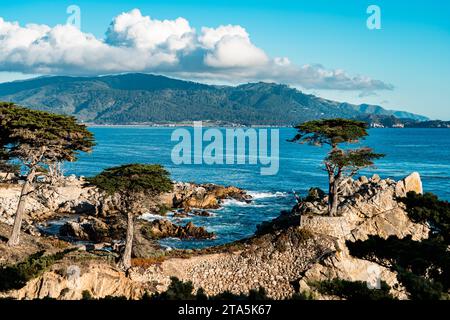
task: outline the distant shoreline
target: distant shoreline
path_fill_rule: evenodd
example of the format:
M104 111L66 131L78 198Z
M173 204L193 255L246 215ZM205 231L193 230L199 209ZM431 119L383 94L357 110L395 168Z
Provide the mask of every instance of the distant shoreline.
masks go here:
M130 128L137 127L152 127L156 128L161 127L167 128L168 127L194 127L193 120L192 122L168 123L150 123L128 124L105 124L87 123L83 123L88 127L125 127L123 128L130 127ZM212 127L235 128L294 128L294 126L272 125L248 125L234 124L214 123L202 121L202 127Z
M172 128L183 127L194 127L193 121L191 122L169 123L150 123L116 124L108 124L86 123L82 123L88 127L117 128L134 128L138 127L161 128L167 128L174 127ZM294 126L280 125L250 125L234 124L214 123L206 121L202 121L202 126L205 127L233 128L295 128ZM370 126L369 129L450 129L450 127L436 127L432 126L428 127L374 127Z

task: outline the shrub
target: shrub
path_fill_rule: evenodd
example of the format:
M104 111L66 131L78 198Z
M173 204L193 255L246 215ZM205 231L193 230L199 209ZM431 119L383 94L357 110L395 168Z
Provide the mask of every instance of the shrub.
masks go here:
M175 277L171 277L171 283L166 291L161 293L155 293L152 297L151 295L151 300L195 300L195 296L192 292L194 288L190 281L186 282L181 281Z
M28 281L37 277L44 273L47 270L57 261L62 259L67 254L75 249L69 249L52 255L44 256L45 251L41 251L29 256L26 260L15 265L8 265L0 268L0 292L15 289L19 289L25 286Z
M166 205L162 204L160 204L159 206L158 204L157 210L157 214L163 216L165 216L167 213L168 212L172 210L172 208Z
M88 290L83 290L82 293L82 300L93 300L93 298L91 292Z
M350 281L339 279L335 279L331 280L316 282L310 284L317 289L319 293L323 294L328 295L336 296L348 300L392 300L395 298L389 293L390 289L389 285L382 281L380 289L372 289L368 288L367 283L360 281Z

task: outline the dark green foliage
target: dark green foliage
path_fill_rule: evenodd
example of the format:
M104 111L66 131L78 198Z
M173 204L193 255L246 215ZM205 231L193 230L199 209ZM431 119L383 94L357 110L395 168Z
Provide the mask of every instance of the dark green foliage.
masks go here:
M409 218L413 221L419 223L427 222L430 225L432 232L430 236L443 239L445 243L450 245L450 203L446 201L440 201L437 196L431 193L426 193L423 195L417 194L414 192L408 192L407 197L399 200L406 204L406 205Z
M342 170L346 170L350 175L362 168L369 167L374 165L374 160L384 157L383 154L374 153L371 148L361 148L353 150L345 150L337 149L330 152L324 161L337 168L342 168Z
M323 190L317 187L313 187L308 190L308 193L306 197L300 200L307 202L319 201L319 202L323 200L326 194Z
M191 282L184 282L175 277L171 277L171 283L166 291L161 293L157 293L150 297L153 300L195 300L196 296L192 292L194 288Z
M359 258L364 259L378 263L387 267L398 273L398 279L406 288L411 298L415 298L429 296L441 296L443 292L450 290L450 253L447 248L447 244L442 242L437 239L428 239L421 241L414 241L410 236L400 239L394 236L384 239L377 236L370 236L367 241L346 242L351 255ZM432 294L428 291L434 289L438 290ZM425 290L425 292L417 292L418 289Z
M63 161L75 161L79 151L90 152L94 144L93 134L83 125L78 124L74 117L54 114L47 112L32 110L9 103L0 103L0 160L7 161L15 160L27 169L25 183L22 189L17 208L13 229L8 244L12 246L19 244L19 237L26 201L33 188L33 184L39 176L46 175L48 167Z
M107 295L109 296L105 296L102 300L106 300L119 301L126 301L129 299L125 296L115 296Z
M342 192L341 187L341 183L344 178L354 176L360 169L374 165L374 161L385 155L374 153L371 149L366 147L354 150L343 150L338 147L340 143L355 143L367 136L367 124L361 121L337 118L339 119L326 119L310 121L297 126L298 133L291 141L321 146L325 144L329 145L331 149L324 161L326 172L327 170L329 187L328 194L328 212L330 216L336 216L338 213L339 197Z
M380 289L372 289L368 288L367 283L360 281L350 281L339 279L332 279L334 280L329 280L311 283L311 285L317 289L319 293L328 295L337 296L343 299L350 300L392 300L395 298L389 293L390 287L386 283L382 281Z
M355 242L347 241L346 244L351 254L356 257L372 261L383 265L387 267L400 267L404 269L410 270L415 273L421 275L429 274L435 277L441 276L450 271L450 252L447 251L447 245L434 239L428 239L421 241L414 241L410 236L400 239L395 236L391 236L386 239L376 236L369 236L367 240L363 241L359 240Z
M163 216L164 216L173 209L171 207L164 204L160 204L159 206L158 204L157 210L157 214Z
M62 259L65 255L74 249L70 249L51 255L44 256L44 251L39 252L29 256L26 260L15 265L9 265L0 267L0 292L9 290L22 288L28 281L37 277L44 273L47 270L57 261Z
M0 172L4 173L8 173L18 175L20 172L20 165L9 163L5 161L0 160Z
M255 235L259 236L271 233L278 230L285 230L293 226L297 226L300 224L300 220L299 216L292 215L290 211L282 211L280 215L273 219L268 221L264 221L257 225L256 228Z
M88 122L118 124L153 122L169 122L213 119L220 122L246 124L291 125L323 117L334 118L338 117L351 118L369 114L394 115L400 118L420 118L412 114L389 111L377 106L362 105L358 106L345 103L338 103L306 94L288 86L269 83L251 83L235 87L206 85L147 74L126 74L98 77L54 77L40 78L24 81L0 84L0 97L38 109L57 113L75 115L78 119ZM114 103L104 103L109 100Z
M134 229L133 216L135 213L135 206L139 201L143 201L146 195L152 196L165 192L171 191L173 186L168 173L162 165L134 164L128 164L106 169L95 177L88 179L88 183L92 184L110 195L119 195L120 201L119 207L122 213L127 215L127 232L125 249L119 264L125 270L131 267L131 262L133 235Z
M310 292L297 292L299 293L294 293L291 298L291 300L299 300L303 301L308 300L315 300L314 294L313 294Z
M265 289L261 287L258 289L252 289L246 294L234 294L229 291L225 291L213 296L207 296L202 288L198 289L196 294L192 293L194 288L191 282L184 282L175 277L171 277L171 283L166 291L161 293L156 293L152 295L145 293L141 300L195 300L200 301L213 300L236 300L246 300L255 301L270 300ZM296 300L313 300L314 298L312 294L304 292L295 294L289 299Z
M88 290L83 290L82 293L82 300L93 300L93 298L91 292Z
M121 194L142 193L142 192L154 194L171 191L172 189L172 181L170 180L169 173L160 165L136 164L128 164L120 166L106 169L101 173L94 177L88 179L88 182L103 190L109 194L113 194L117 193Z
M202 288L198 289L195 295L192 293L194 288L190 281L186 282L181 281L175 277L171 277L171 283L166 291L161 293L156 293L151 296L147 295L143 296L143 300L268 300L265 289L260 287L258 290L250 290L248 294L243 294L237 295L232 293L228 291L223 292L215 296L208 297L204 292Z
M420 276L411 272L397 268L397 278L400 283L407 289L410 300L428 300L428 301L444 299L447 295L444 291L442 284L431 279L425 278L424 276Z
M94 298L89 290L83 290L82 292L82 296L81 300L97 300L95 301L102 300L123 301L129 300L124 296L113 296L109 295L102 298Z
M209 298L212 300L249 300L254 301L271 300L267 297L266 290L261 287L257 290L253 289L250 290L248 294L243 294L243 293L238 295L230 292L224 292L212 297Z
M336 118L338 119L327 119L310 121L299 125L295 127L298 131L298 133L291 141L296 142L296 141L309 143L315 145L320 145L327 144L333 146L342 143L356 142L368 135L367 130L367 124L364 122L353 120Z
M75 161L77 152L82 151L86 152L90 151L94 144L93 136L84 125L78 124L76 119L71 116L58 115L47 112L33 110L8 103L0 103L0 147L8 147L7 152L10 158L18 157L19 159L29 161L33 154L39 151L37 162L53 161Z
M430 226L432 231L429 238L421 241L413 241L410 236L402 239L392 236L387 239L371 236L367 241L347 242L350 253L354 256L382 264L396 272L398 280L407 290L410 298L416 300L434 300L447 298L450 287L450 251L448 250L449 240L450 204L445 201L440 201L435 195L428 193L421 195L409 191L406 198L399 199L405 203L408 215L413 222L422 223L427 222Z

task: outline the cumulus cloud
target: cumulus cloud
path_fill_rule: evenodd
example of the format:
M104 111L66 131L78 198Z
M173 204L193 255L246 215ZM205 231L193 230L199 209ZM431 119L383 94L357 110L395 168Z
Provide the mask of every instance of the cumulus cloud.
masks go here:
M378 90L392 90L392 85L364 76L352 76L342 70L332 70L319 65L308 64L302 66L293 64L287 57L269 57L263 50L254 44L245 28L237 25L225 25L214 28L204 27L198 32L182 17L172 20L159 20L144 15L137 9L121 14L114 18L106 32L105 39L100 39L91 34L83 32L71 25L59 25L52 27L45 25L29 24L21 27L17 22L8 22L0 17L0 71L8 71L43 74L88 75L128 72L152 72L185 78L216 82L272 81L285 83L309 89L359 90L365 92L372 92Z
M269 61L269 60L264 51L258 48L246 39L239 36L226 36L219 41L211 52L208 52L205 57L204 61L207 66L221 68L240 67L245 68L266 65Z
M190 27L189 22L185 19L180 17L175 20L154 20L147 16L143 16L137 8L127 13L123 13L116 17L114 19L106 33L106 43L114 46L131 47L150 51L165 50L172 52L192 48L195 37L195 30Z

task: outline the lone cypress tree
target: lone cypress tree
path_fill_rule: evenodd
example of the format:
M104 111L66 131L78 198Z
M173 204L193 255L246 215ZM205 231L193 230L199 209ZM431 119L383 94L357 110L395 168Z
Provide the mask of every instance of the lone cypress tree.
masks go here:
M330 216L336 216L339 203L340 185L344 178L355 175L360 169L374 165L373 161L385 155L374 153L371 149L366 147L352 150L343 150L338 147L340 143L356 143L367 136L367 124L364 122L346 119L326 119L324 120L315 120L304 123L295 127L298 131L297 135L289 141L294 142L307 143L318 146L329 145L331 149L324 161L325 167L328 174L329 185L328 200L328 207Z
M134 233L134 219L136 204L147 196L155 196L161 193L171 191L173 187L168 172L160 165L134 164L128 164L120 166L109 168L92 178L88 178L88 182L102 190L109 195L117 195L120 200L119 207L123 215L127 217L127 230L125 248L122 258L119 264L125 270L131 267L131 261L132 245Z
M16 212L12 233L7 244L13 246L18 245L22 221L28 196L32 191L33 184L39 171L57 162L66 161L75 161L79 151L90 152L94 144L93 136L84 125L78 124L74 117L54 114L41 111L32 110L9 103L0 103L0 149L7 155L7 159L14 159L19 161L24 169L26 178L22 188L20 197Z

